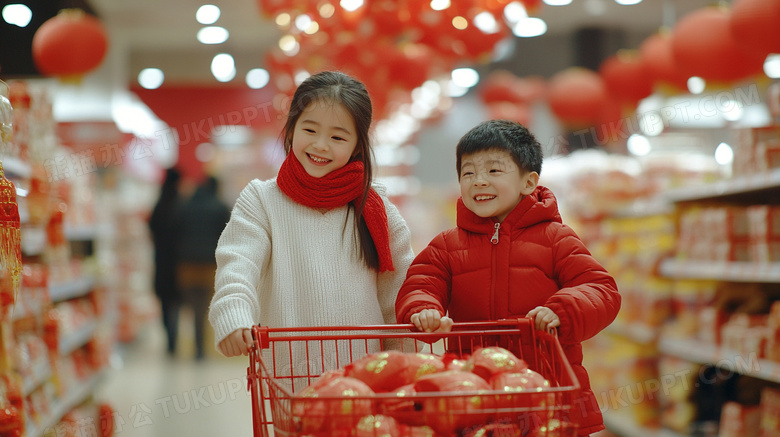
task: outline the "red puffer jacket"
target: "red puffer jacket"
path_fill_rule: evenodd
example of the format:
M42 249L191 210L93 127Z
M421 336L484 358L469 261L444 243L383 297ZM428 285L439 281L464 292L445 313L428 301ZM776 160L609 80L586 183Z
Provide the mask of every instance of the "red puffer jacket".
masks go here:
M560 317L559 339L583 389L583 397L575 401L573 410L579 417L581 436L604 429L603 420L584 367L581 342L597 334L614 320L620 308L621 300L615 281L593 257L573 230L562 223L555 197L549 189L540 185L533 194L525 197L501 224L491 218L481 218L466 208L459 198L457 206L457 227L441 233L417 256L407 273L407 278L397 297L396 310L398 323L410 323L411 315L425 309L436 309L458 322L523 317L536 306L547 306ZM493 235L498 227L497 241Z

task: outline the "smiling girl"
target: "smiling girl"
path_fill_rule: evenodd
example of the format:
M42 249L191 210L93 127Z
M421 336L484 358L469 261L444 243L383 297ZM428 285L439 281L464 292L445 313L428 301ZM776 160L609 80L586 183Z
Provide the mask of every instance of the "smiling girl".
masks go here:
M306 79L295 92L282 136L286 157L275 180L252 180L240 194L216 251L218 267L209 319L214 328L218 351L227 356L246 355L252 343L250 327L256 324L274 327L395 324L395 298L413 257L407 225L396 208L385 196L382 188L372 183L371 146L369 136L372 108L367 90L360 81L339 72L321 72Z

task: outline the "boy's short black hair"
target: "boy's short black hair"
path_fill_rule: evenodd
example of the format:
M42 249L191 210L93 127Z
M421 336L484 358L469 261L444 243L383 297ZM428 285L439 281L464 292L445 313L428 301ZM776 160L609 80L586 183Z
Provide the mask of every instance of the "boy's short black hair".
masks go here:
M456 169L460 180L461 165L463 156L486 150L502 150L508 152L521 170L532 171L541 174L543 155L541 145L525 126L519 123L507 120L489 120L479 124L470 130L459 140L456 150Z

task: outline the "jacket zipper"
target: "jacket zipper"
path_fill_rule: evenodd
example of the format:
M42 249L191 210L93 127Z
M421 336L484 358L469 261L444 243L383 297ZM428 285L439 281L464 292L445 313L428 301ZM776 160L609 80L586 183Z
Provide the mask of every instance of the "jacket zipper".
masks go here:
M495 223L494 227L495 229L494 233L490 240L493 245L498 244L499 240L499 230L501 223L500 222L496 223Z

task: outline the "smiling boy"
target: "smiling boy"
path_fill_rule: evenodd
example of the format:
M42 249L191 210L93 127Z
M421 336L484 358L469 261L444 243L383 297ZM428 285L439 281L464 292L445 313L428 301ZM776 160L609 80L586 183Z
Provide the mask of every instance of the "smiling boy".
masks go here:
M582 341L594 336L615 320L621 301L614 279L592 256L573 230L562 223L555 196L548 188L538 185L543 156L540 144L523 125L505 120L491 120L480 124L465 134L457 144L456 159L461 196L457 203L457 227L441 233L415 258L396 300L396 315L399 323L412 323L422 331L448 331L453 322L479 321L532 316L538 330L557 328L560 341L583 389L577 407L573 408L571 420L579 424L579 435L588 435L604 428L602 417L590 386L587 373L582 364Z

